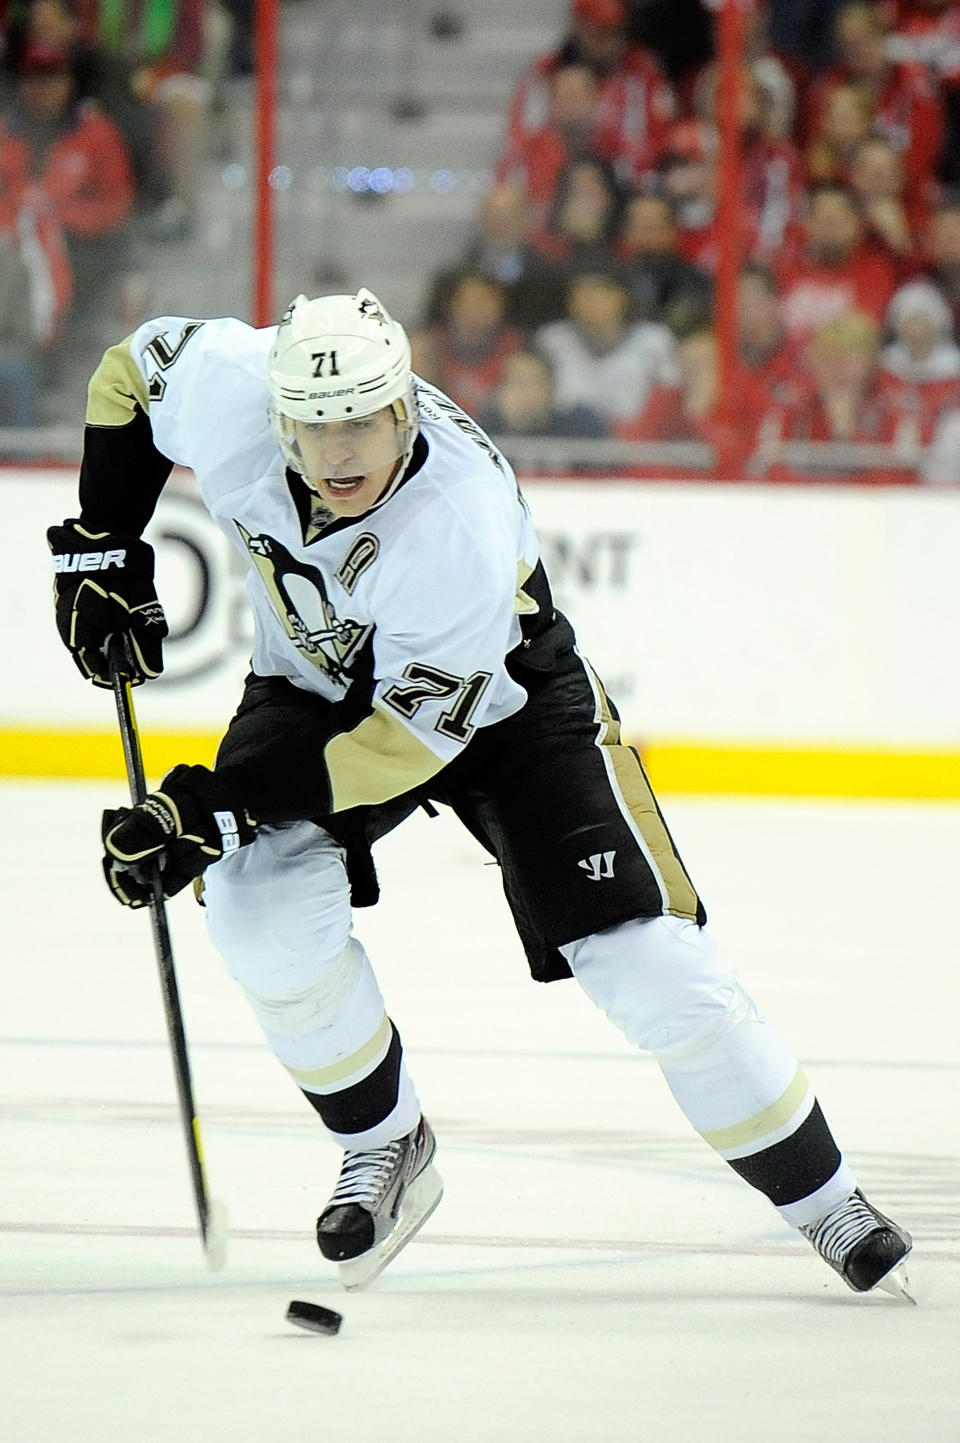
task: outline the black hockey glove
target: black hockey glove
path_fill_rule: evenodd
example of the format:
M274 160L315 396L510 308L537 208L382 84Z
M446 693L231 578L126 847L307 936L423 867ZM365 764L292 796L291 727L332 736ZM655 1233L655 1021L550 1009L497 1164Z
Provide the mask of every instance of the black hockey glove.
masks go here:
M104 650L109 635L122 632L129 637L128 654L135 674L129 678L134 686L162 672L162 642L169 630L154 588L154 552L148 543L132 535L89 532L78 520L68 519L61 525L48 528L47 537L54 559L56 620L59 633L83 675L99 687L112 686Z
M163 895L170 898L189 884L214 861L254 840L258 824L237 804L230 787L220 775L202 766L177 765L164 779L159 790L148 795L143 802L134 807L104 811L102 821L103 865L106 881L116 897L126 906L142 907L152 899L151 878L154 865L160 864Z

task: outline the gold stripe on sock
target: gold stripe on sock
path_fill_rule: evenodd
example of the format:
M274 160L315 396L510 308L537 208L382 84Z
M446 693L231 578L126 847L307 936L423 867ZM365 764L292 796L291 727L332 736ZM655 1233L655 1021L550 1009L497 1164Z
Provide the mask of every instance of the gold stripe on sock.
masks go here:
M380 1052L388 1046L391 1035L391 1022L385 1014L382 1022L373 1036L352 1054L325 1067L307 1070L301 1070L285 1064L289 1073L300 1086L316 1090L326 1089L346 1077L356 1074Z
M774 1134L787 1123L800 1106L808 1090L809 1084L802 1070L799 1066L792 1081L780 1097L768 1107L742 1122L713 1131L700 1134L712 1148L722 1154Z

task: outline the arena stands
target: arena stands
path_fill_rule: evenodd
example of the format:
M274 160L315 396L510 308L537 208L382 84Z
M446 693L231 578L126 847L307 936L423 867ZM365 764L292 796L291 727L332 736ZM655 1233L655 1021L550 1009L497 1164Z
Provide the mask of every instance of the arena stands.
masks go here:
M498 1L386 0L374 10L341 0L293 0L281 9L274 295L277 309L292 294L373 285L412 330L423 372L491 420L500 415L533 460L560 455L559 421L569 417L580 470L593 442L598 472L713 476L718 446L747 478L782 480L878 479L906 483L949 477L944 462L927 463L926 450L953 433L960 397L953 378L960 327L959 5L930 0L806 4L809 47L784 0L751 8L741 82L741 365L735 413L718 387L717 351L709 335L717 258L718 137L711 5L664 6L649 0L533 0L509 14ZM7 297L29 275L32 334L12 319L0 358L0 405L9 426L32 420L76 429L86 376L100 349L151 314L250 314L255 93L251 72L251 7L236 0L186 0L164 7L164 30L149 2L119 7L88 0L7 0L4 10L0 217ZM86 215L103 180L103 233L90 229L29 147L79 146L78 135L98 148ZM60 116L24 120L24 91L66 68L71 86Z

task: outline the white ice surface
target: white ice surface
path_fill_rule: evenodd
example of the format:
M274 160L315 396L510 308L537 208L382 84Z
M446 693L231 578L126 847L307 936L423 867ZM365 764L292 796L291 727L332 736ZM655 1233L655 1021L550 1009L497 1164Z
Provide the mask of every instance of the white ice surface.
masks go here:
M183 896L169 906L212 1193L225 1198L232 1223L226 1271L210 1275L198 1245L148 922L115 906L98 875L98 809L123 799L123 786L11 784L0 787L3 984L0 1092L0 1438L3 1443L579 1443L743 1443L957 1443L960 1438L960 1060L960 961L956 931L960 807L667 800L667 816L722 942L747 985L801 1054L839 1139L871 1197L914 1231L916 1309L880 1295L857 1299L688 1128L651 1061L636 1056L570 982L539 988L528 979L493 869L454 822L417 817L377 849L385 900L358 918L438 1137L447 1195L422 1233L368 1292L346 1296L312 1242L312 1224L339 1163L310 1110L272 1057L206 939L201 911ZM294 1296L339 1308L346 1320L336 1339L292 1330L282 1315Z

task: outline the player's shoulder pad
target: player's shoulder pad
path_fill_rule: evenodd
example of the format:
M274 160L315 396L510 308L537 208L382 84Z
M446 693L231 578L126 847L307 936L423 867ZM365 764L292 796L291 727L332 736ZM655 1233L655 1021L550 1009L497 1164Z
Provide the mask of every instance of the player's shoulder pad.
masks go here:
M463 456L473 460L484 469L490 464L502 475L512 477L512 471L506 459L477 421L448 396L437 388L415 377L416 391L421 426L428 434L432 426L438 426L463 443Z
M235 442L251 428L259 431L267 424L267 356L274 331L257 330L236 318L203 319L164 315L141 325L130 339L130 351L144 388L155 440L162 453L192 468L216 447L221 448L226 434Z
M131 337L131 350L146 377L159 376L169 381L179 372L196 372L212 361L217 367L248 369L260 376L264 375L264 359L272 332L258 331L235 317L208 319L165 315L143 323Z

